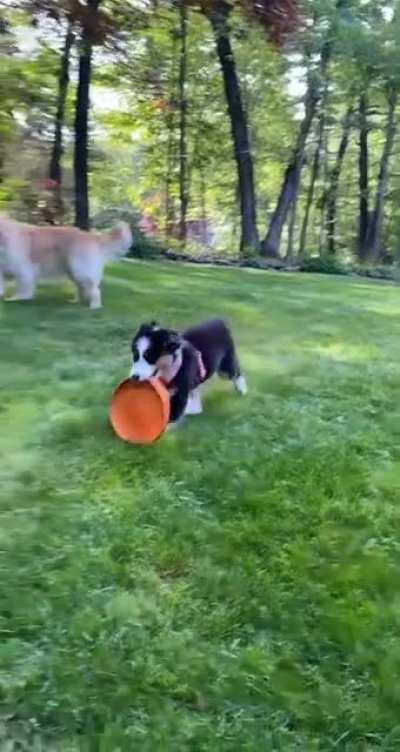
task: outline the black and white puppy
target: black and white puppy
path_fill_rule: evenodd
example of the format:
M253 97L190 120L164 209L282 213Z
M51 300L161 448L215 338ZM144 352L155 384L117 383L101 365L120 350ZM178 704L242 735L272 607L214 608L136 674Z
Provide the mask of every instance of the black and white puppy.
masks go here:
M133 362L130 377L136 380L144 380L157 376L167 385L171 396L171 405L170 422L175 423L184 415L201 414L202 408L199 387L216 373L223 378L229 378L238 392L245 395L247 391L246 381L241 372L230 330L222 320L217 319L204 322L182 333L173 330L161 328L156 322L141 325L134 337L132 343Z

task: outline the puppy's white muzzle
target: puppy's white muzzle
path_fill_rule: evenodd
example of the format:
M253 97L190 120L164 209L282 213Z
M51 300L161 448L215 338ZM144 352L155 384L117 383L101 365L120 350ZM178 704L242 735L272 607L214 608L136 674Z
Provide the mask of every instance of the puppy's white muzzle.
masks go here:
M129 377L135 380L141 381L146 380L150 378L154 375L156 371L156 367L149 364L142 358L137 361L133 362Z

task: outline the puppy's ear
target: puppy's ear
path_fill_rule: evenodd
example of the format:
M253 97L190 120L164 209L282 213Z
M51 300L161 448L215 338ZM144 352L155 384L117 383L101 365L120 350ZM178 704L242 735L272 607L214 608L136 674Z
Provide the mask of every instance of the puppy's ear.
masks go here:
M166 352L169 354L173 354L181 347L182 343L182 339L177 332L170 332L165 346Z
M154 330L158 328L158 325L154 322L150 322L152 323L142 323L139 328L136 337L142 336L149 336Z

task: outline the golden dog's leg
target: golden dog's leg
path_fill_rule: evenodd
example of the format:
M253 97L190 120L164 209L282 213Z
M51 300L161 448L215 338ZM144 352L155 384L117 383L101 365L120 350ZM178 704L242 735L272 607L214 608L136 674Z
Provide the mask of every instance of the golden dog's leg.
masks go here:
M100 288L99 286L93 286L91 291L90 308L93 309L98 309L102 307L101 293Z
M81 284L82 290L83 288L84 298L89 304L90 309L97 309L101 308L102 304L101 297L100 285L95 283L92 281L87 281Z
M24 301L30 300L33 298L35 290L35 276L33 270L29 270L25 269L19 273L16 277L16 291L14 295L7 300L12 301Z
M74 301L74 302L82 304L85 304L87 301L84 288L80 283L75 282L76 286L76 297Z

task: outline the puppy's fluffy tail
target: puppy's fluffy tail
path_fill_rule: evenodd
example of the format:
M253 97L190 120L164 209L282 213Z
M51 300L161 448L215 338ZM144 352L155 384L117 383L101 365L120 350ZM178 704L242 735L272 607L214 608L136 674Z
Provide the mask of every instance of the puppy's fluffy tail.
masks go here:
M129 223L121 221L112 229L101 234L101 241L105 255L111 260L125 255L129 250L132 244L133 238Z

